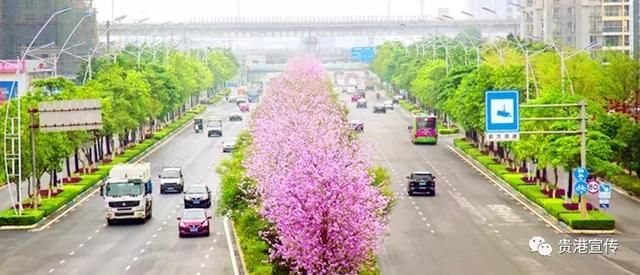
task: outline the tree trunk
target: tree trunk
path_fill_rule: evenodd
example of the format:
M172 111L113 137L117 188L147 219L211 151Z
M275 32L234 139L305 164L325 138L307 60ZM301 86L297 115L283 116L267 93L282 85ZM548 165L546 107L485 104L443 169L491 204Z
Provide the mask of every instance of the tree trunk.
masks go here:
M66 168L67 176L70 180L72 173L71 175L71 171L69 157L68 157L66 159L65 157Z
M565 194L565 201L566 203L570 203L572 202L571 198L573 194L573 176L569 176L568 178L568 182L567 191Z
M80 171L79 166L79 157L78 153L79 149L77 148L75 148L74 154L74 158L75 170L76 172Z
M106 153L107 155L111 155L112 151L110 150L112 150L111 145L112 139L112 135L108 135L104 138L106 138Z

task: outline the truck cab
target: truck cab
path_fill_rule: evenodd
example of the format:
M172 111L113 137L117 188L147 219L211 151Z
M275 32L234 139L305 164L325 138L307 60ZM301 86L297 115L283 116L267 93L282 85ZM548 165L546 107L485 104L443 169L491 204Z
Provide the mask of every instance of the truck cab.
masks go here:
M107 223L110 225L114 224L117 220L138 219L144 221L152 217L152 192L151 171L149 163L142 163L138 164L121 164L117 165L112 168L106 181L101 187L101 195L105 201Z
M182 173L182 169L179 167L164 167L161 172L159 176L160 182L160 193L163 194L169 192L182 193L184 189L184 178Z

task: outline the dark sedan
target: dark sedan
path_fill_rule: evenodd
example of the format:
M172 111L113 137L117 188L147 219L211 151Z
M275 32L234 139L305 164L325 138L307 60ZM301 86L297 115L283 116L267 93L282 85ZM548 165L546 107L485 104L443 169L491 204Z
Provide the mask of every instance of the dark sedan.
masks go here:
M211 216L208 215L204 209L186 209L179 218L177 216L178 224L179 237L194 236L210 236L210 222Z
M190 185L184 193L184 204L185 208L209 208L211 205L211 192L206 185Z
M241 121L243 120L242 115L243 114L238 113L234 113L229 116L229 121Z
M436 192L436 188L435 177L429 172L414 172L407 176L408 182L407 190L409 197L417 193L420 193L432 196L435 196Z
M373 112L376 113L386 113L387 108L386 107L384 104L378 103L380 104L375 104L373 108Z

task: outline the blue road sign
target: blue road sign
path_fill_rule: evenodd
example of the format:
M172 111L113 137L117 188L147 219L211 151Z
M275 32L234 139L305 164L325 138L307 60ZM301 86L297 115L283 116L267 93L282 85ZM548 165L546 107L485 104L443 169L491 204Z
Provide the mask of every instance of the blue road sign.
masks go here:
M485 101L486 133L502 133L506 132L513 133L519 133L519 95L518 91L487 91L485 95Z
M363 62L372 62L375 56L375 49L372 47L355 47L351 49L351 54L352 58L358 61Z
M598 195L599 199L610 199L611 197L611 184L607 182L601 182L599 186L599 191Z
M587 169L583 167L579 167L579 168L574 169L573 174L575 178L578 182L585 182L589 175L589 173Z
M599 206L599 208L603 209L607 209L611 206L610 205L609 203L600 203Z
M574 186L575 193L581 196L587 193L588 189L588 184L587 186L586 182L576 182Z

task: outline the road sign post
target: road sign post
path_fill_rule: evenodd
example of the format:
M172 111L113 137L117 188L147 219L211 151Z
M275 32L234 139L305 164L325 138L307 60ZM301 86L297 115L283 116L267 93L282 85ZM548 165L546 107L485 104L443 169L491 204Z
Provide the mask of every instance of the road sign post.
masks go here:
M607 209L610 207L611 191L611 184L607 182L603 182L599 184L599 190L598 194L599 202L599 208L603 209Z
M520 120L519 101L519 95L518 91L487 91L485 94L485 124L486 140L489 142L510 141L519 140L520 130L519 124Z

